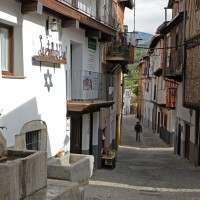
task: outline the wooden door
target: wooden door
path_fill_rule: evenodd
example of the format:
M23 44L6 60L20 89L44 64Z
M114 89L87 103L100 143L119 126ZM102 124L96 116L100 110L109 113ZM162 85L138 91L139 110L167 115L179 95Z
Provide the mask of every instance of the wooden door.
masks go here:
M90 136L89 141L89 154L92 155L93 155L92 149L93 145L92 142L93 144L92 140L93 142L93 113L91 113L90 116L90 134L89 138Z
M80 116L76 117L71 117L71 125L70 142L70 152L72 153L81 154L82 152L82 117Z
M178 138L177 145L177 153L180 157L181 149L181 124L179 124L178 127L178 136L177 140Z
M185 126L185 158L189 160L189 153L190 139L190 127L187 123Z

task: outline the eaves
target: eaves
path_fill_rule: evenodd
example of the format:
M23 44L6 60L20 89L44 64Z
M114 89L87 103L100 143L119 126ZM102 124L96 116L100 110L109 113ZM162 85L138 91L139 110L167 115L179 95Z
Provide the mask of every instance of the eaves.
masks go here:
M130 9L133 9L134 5L135 6L133 2L133 0L119 0L119 2L123 2L125 6L126 7Z
M175 27L180 23L183 21L184 12L180 12L179 14L174 17L171 21L167 23L166 27L165 27L162 29L160 31L161 34L167 34L168 33Z

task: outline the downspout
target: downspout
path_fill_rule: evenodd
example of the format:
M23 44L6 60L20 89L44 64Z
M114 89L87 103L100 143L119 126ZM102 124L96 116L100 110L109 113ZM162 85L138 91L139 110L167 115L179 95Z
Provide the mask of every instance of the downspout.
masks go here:
M185 80L186 74L186 61L187 57L185 56L187 56L186 47L186 19L187 15L186 4L186 0L184 0L184 8L183 25L183 91L182 100L183 108L185 105L185 87L186 87L185 82L186 78ZM200 130L199 123L199 110L197 109L195 113L195 145L197 145L198 151L197 149L198 153L197 164L200 165L200 146L198 148L198 141L199 139L199 144L200 144L200 140L199 133L200 135L199 128Z
M185 82L186 66L186 0L184 0L184 9L183 24L183 52L182 56L183 54L183 58L182 62L183 61L182 65L183 67L182 66L183 73L182 78L183 76L183 88L182 101L183 108L185 105Z

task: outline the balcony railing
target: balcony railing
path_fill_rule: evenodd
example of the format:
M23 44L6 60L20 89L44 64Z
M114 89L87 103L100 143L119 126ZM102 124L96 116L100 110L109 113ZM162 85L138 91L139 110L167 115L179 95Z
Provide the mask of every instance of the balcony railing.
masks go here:
M66 74L67 79L67 83L72 83L67 85L67 100L79 101L96 100L107 100L112 101L114 97L113 96L113 90L114 88L112 87L114 80L114 75L104 74L99 73L90 71L78 70L73 70L71 71L67 71Z
M96 0L56 0L63 3L76 9L80 12L82 12L87 15L99 21L115 28L117 27L117 4L112 0L103 1L103 0L98 1Z
M130 50L128 45L119 45L121 46L114 44L116 43L112 43L108 48L107 55L112 56L124 57L125 59L129 59Z
M166 93L166 107L169 108L174 108L176 107L176 103L177 97L176 98L177 92L177 87L168 87Z
M108 56L121 57L125 60L129 62L133 62L134 60L134 48L137 44L137 43L134 31L133 33L118 32L116 39L108 44L107 51L106 55Z

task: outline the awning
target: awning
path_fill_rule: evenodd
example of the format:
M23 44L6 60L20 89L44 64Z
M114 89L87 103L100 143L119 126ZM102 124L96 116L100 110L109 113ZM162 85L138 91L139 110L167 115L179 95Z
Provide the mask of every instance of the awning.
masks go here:
M179 14L174 17L171 21L167 23L166 27L165 27L161 30L160 31L161 34L166 34L170 32L172 28L173 28L179 24L179 23L183 21L183 18L184 14L185 13L181 12Z
M155 76L161 76L162 74L162 70L163 69L159 68L153 73Z
M69 116L76 114L80 114L79 115L95 112L96 112L100 110L100 108L107 108L113 105L114 103L114 101L98 100L90 100L86 101L67 101L67 112Z

